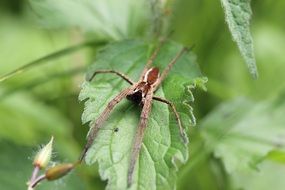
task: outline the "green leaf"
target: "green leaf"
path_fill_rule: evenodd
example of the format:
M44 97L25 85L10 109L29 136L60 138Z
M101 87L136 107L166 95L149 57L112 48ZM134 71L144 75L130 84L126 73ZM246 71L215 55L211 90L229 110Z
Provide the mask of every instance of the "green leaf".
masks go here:
M251 14L252 14L250 6L250 0L221 0L222 5L224 9L226 20L228 24L230 31L232 35L233 39L237 44L242 56L244 59L248 67L249 71L254 78L258 78L258 73L255 60L253 44L252 38L250 32L250 26L249 28Z
M271 151L267 154L265 158L270 160L275 161L280 163L285 164L285 151L283 150L284 151L280 150L273 150Z
M58 111L51 107L43 104L33 98L30 94L26 93L16 93L18 94L11 95L5 98L0 100L0 140L5 140L10 141L16 144L35 147L45 139L54 136L57 140L59 149L61 155L64 155L70 159L73 158L77 158L78 154L78 148L76 143L72 137L72 133L71 128L72 124L66 119ZM67 142L66 139L70 139Z
M95 34L97 37L111 39L120 39L136 35L146 28L148 21L148 8L146 2L142 0L133 1L131 0L123 0L119 1L113 0L96 1L84 0L63 0L59 1L55 0L29 0L33 9L39 17L42 25L50 28L67 28L78 27L84 31Z
M182 141L179 135L179 131L174 116L166 105L157 102L153 102L153 106L144 138L142 148L135 168L133 185L131 189L175 189L176 171L179 163L185 163L188 158L188 147ZM140 107L124 99L113 111L110 117L99 132L92 147L89 151L86 158L86 163L91 164L98 161L100 174L103 180L109 179L107 189L126 189L127 183L127 173L133 141L139 120ZM168 99L174 103L181 117L183 124L186 129L195 123L195 121L190 104L194 99L191 90L197 86L203 87L207 79L202 77L194 55L191 52L180 58L173 68L170 75L166 79L161 87L156 94L160 96ZM100 52L95 62L87 74L87 79L95 70L106 69L112 69L120 71L126 74L134 80L138 80L140 74L153 48L143 41L132 40L111 44ZM102 74L97 76L91 83L87 82L84 83L80 95L80 100L86 100L85 105L85 109L82 118L84 123L94 121L100 114L107 104L119 91L128 86L126 82L111 74ZM162 70L183 46L170 42L163 46L154 64ZM114 132L115 127L119 129L118 132Z
M278 148L284 149L285 145L285 129L284 125L285 121L284 115L285 109L284 95L279 97L274 99L256 103L245 99L239 99L223 104L209 114L201 125L203 129L202 133L206 142L208 151L212 151L215 157L222 160L228 173L233 173L240 170L257 169L257 164L264 160L265 156L271 151Z
M231 183L234 188L231 189L253 190L266 190L274 188L274 190L283 190L285 186L285 180L284 182L285 175L284 171L285 169L285 165L282 165L275 162L266 161L260 164L259 165L259 171L251 170L242 171L234 173L230 177Z

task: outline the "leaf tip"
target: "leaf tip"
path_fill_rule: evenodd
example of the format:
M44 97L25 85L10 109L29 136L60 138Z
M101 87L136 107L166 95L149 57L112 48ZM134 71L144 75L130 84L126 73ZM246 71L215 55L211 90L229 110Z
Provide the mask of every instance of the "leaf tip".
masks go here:
M254 71L253 72L252 70L251 75L254 80L257 80L259 76L258 71L256 70Z

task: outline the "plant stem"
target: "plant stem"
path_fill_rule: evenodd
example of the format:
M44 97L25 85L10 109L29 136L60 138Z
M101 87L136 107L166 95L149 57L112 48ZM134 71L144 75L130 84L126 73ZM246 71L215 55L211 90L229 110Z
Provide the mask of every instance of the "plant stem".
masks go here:
M35 166L30 180L29 181L30 184L35 180L40 169L38 166Z
M55 52L47 55L45 56L28 63L6 74L0 77L0 82L2 82L14 76L15 75L19 74L37 65L40 65L49 61L72 53L86 47L90 46L94 46L94 45L98 46L106 44L106 42L104 41L87 41L89 42L84 42L78 45L72 46Z
M28 190L32 189L40 182L45 179L46 179L46 176L44 175L42 175L40 176L34 180L34 181L29 184Z
M152 23L151 32L154 37L157 38L161 35L162 23L162 6L160 1L158 0L149 0L151 9L152 17Z

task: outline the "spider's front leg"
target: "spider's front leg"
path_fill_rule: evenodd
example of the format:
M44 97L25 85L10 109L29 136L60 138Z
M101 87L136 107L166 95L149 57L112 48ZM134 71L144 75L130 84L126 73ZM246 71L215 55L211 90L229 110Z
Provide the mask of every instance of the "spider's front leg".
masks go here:
M153 95L153 99L160 102L165 103L170 106L170 107L175 115L176 121L177 121L180 133L180 135L184 143L186 144L188 143L188 139L185 134L182 125L179 115L174 104L171 102L167 100L160 97L154 96Z
M98 74L109 73L115 74L123 79L130 84L133 85L134 83L129 77L122 73L114 70L97 70L99 71L95 71L92 75L88 80L88 81L92 81L94 77Z

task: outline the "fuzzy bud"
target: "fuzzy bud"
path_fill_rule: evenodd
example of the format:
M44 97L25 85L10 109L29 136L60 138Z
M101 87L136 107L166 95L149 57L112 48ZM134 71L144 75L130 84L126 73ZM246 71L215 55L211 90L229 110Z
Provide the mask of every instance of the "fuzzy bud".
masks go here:
M47 144L41 149L39 151L36 155L34 160L33 164L35 167L39 167L40 169L45 168L48 164L51 158L52 153L53 137L51 137L51 139L48 144Z

